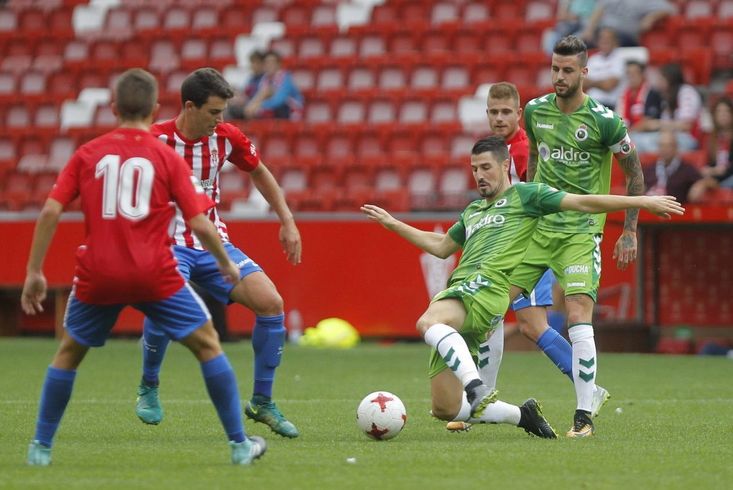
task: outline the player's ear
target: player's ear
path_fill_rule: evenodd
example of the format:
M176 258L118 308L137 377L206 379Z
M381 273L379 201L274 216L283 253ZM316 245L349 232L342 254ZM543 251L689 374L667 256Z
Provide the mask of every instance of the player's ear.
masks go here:
M151 112L152 119L153 121L157 120L159 111L160 109L160 104L156 102Z
M118 109L117 108L116 101L113 100L110 102L110 106L115 117L119 117Z

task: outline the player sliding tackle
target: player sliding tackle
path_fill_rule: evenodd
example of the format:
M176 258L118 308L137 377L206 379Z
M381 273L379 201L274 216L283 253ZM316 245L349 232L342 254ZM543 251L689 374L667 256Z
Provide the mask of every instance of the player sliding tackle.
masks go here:
M471 166L481 199L471 202L461 214L460 219L444 234L419 230L396 219L386 211L374 205L364 205L361 209L367 216L428 253L443 258L463 249L461 258L449 281L447 288L436 295L417 323L417 329L432 348L430 370L433 415L444 420L513 424L538 437L556 438L555 432L543 416L538 402L531 398L519 407L497 400L497 391L488 388L480 378L478 367L487 354L479 352L478 345L500 325L509 305L510 273L521 261L537 222L537 217L567 210L600 213L632 208L642 208L664 218L684 214L684 208L671 196L640 196L578 195L560 191L541 183L523 183L511 185L508 179L509 156L506 144L501 137L491 136L477 142L472 149Z

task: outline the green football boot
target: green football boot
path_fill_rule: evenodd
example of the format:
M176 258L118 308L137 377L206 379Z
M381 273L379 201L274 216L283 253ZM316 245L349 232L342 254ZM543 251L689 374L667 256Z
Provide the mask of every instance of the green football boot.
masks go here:
M29 446L27 458L27 464L35 466L47 466L51 464L51 448L44 446L37 440L33 440Z
M157 425L162 421L163 415L163 410L159 402L158 387L154 387L141 383L138 388L135 412L142 422L152 425Z
M246 416L254 421L263 423L269 426L272 431L282 436L290 438L295 438L299 436L299 432L295 426L291 422L287 420L272 401L261 396L255 395L246 405L244 411Z

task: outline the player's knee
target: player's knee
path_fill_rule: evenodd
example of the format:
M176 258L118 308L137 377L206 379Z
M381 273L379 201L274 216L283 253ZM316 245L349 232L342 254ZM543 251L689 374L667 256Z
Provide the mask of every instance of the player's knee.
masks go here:
M217 356L223 352L220 344L218 334L214 328L212 322L208 322L196 330L190 335L181 341L181 342L192 351L199 361L205 362Z
M418 320L416 324L416 328L419 333L424 336L426 332L430 327L436 323L433 318L429 316L424 314Z
M431 411L433 416L441 420L448 421L454 420L457 415L459 411L459 407L456 407L455 404L446 403L446 401L433 399Z
M518 327L520 331L523 335L531 340L536 342L543 332L547 325L540 326L526 319L518 319Z

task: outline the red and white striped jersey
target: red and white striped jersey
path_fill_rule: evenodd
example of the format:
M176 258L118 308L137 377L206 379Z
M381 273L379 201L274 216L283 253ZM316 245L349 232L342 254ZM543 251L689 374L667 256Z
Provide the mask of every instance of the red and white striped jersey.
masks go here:
M201 185L206 193L217 205L220 201L219 184L219 176L223 164L228 161L243 171L250 172L256 168L260 160L256 146L235 126L228 123L219 123L213 135L193 140L186 139L176 127L175 119L155 124L151 128L151 133L176 151L192 169L194 177L200 180ZM186 224L178 209L171 225L171 235L176 245L201 250L205 249ZM216 205L210 211L208 215L218 231L222 241L229 242L226 224L221 219Z

